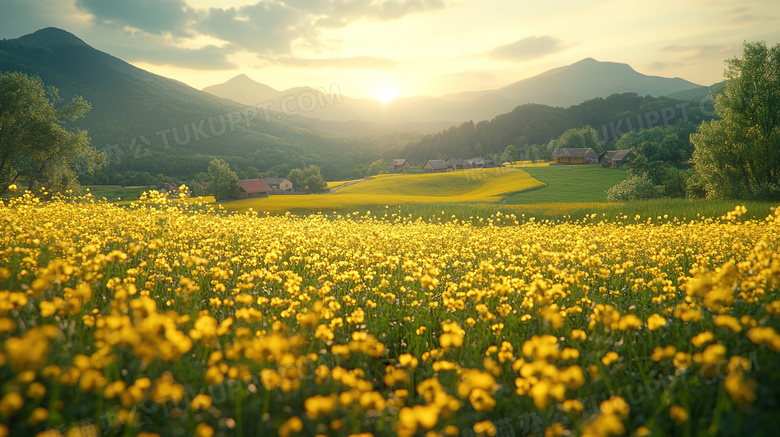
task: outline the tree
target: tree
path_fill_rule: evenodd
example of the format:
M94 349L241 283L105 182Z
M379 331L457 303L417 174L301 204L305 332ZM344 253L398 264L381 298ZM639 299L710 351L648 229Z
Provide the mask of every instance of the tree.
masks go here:
M26 179L31 190L41 183L52 191L61 191L77 186L77 172L92 173L106 162L104 155L92 147L86 131L74 128L67 128L66 124L83 116L91 107L82 97L74 97L69 104L54 108L60 101L57 89L53 87L45 87L39 77L31 77L21 73L0 73L0 195L4 194L10 186L22 177Z
M366 176L372 176L388 172L389 168L388 163L383 159L379 159L379 160L372 162L367 169Z
M319 193L324 192L327 188L327 184L320 172L320 168L314 165L310 165L303 170L305 189L312 193Z
M637 200L656 198L664 195L664 187L660 185L655 185L648 175L633 175L627 179L607 190L607 199L611 202L623 202Z
M305 189L305 178L302 170L297 168L290 170L286 178L291 182L293 186L293 190L300 191Z
M695 130L695 126L689 122L680 121L670 126L660 126L634 133L627 133L620 137L614 146L617 150L632 149L632 154L627 165L633 175L648 177L656 185L662 185L664 189L664 195L668 197L686 197L689 193L687 189L687 179L691 176L690 161L693 150L689 140L690 134Z
M518 157L518 153L517 148L511 144L506 146L500 158L501 163L506 162L514 163Z
M287 176L287 179L291 181L293 185L293 189L297 191L304 190L314 193L319 193L324 192L327 188L327 184L320 172L319 166L314 165L310 165L303 169L292 169Z
M211 183L209 187L210 191L218 202L226 199L235 198L239 188L237 184L238 177L235 172L231 171L228 163L220 159L213 159L209 164L208 169L208 173L211 179Z
M695 150L693 155L697 171L705 187L708 198L780 198L780 43L769 49L764 42L745 43L742 59L736 58L726 61L726 84L714 93L715 109L721 119L702 123L691 137Z
M566 130L559 139L551 141L548 145L548 149L550 154L557 148L592 148L598 153L603 152L602 147L598 132L590 126L583 126L583 127Z

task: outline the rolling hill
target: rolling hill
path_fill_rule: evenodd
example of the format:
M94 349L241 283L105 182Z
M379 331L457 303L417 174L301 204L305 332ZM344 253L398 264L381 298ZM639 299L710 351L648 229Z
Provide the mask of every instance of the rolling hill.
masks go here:
M325 212L355 208L431 204L485 202L498 202L510 193L541 187L545 184L533 178L524 170L512 168L490 168L431 174L386 174L342 188L332 194L326 194L295 196L270 196L266 198L256 198L236 200L221 203L228 211L246 212L251 207L254 211L276 213L291 211Z
M605 97L617 93L633 92L643 96L647 95L660 96L695 88L697 84L678 78L669 78L645 75L637 72L625 63L601 62L588 58L567 66L554 69L533 77L519 81L498 89L451 94L440 97L418 96L397 99L385 104L372 99L356 99L340 94L337 104L316 106L306 113L307 117L338 121L362 120L385 125L449 121L454 122L491 119L497 115L509 111L522 104L533 103L565 107L572 106L597 97ZM206 87L204 91L249 105L268 102L278 109L286 99L293 109L298 109L295 102L310 95L320 100L335 98L334 88L317 90L306 87L277 91L244 75L240 75L222 84Z

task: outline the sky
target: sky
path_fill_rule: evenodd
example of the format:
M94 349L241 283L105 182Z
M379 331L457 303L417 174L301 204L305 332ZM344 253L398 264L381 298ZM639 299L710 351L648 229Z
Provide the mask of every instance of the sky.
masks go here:
M771 46L780 43L780 0L658 0L644 3L621 0L567 0L545 1L513 0L262 0L1 0L0 37L14 38L51 26L67 30L94 47L151 72L181 81L199 89L224 82L240 73L279 90L300 86L339 90L344 96L386 99L417 95L439 96L459 92L494 89L587 58L628 64L642 74L681 78L706 86L723 80L724 60L741 55L744 41L765 41Z

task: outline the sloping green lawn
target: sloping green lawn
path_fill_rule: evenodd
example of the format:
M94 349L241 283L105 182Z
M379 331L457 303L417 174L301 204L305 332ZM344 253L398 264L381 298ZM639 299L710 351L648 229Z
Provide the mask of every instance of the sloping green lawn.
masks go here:
M604 168L599 165L574 165L568 166L530 167L524 169L534 178L548 185L537 189L512 194L501 202L507 204L530 204L559 202L564 203L593 202L606 202L606 190L621 182L628 177L627 169Z

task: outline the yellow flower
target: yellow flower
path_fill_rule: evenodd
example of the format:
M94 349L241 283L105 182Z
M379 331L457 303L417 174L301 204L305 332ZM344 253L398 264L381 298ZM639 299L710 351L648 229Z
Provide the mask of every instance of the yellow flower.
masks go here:
M205 423L199 423L196 428L195 431L195 437L213 437L215 430L209 425Z
M666 318L661 315L657 314L653 314L648 318L647 323L648 328L651 332L657 330L663 327L667 322Z
M485 420L477 423L472 427L477 436L484 436L491 437L496 435L497 429L493 423L489 420Z
M206 410L212 406L212 401L211 397L205 394L197 394L191 401L190 405L193 411L202 410Z
M410 354L401 354L399 357L399 364L404 367L408 368L413 369L418 365L418 359L412 355Z
M710 331L706 331L696 335L692 338L691 342L696 348L700 348L705 344L711 342L715 340L715 337Z
M338 395L334 393L327 396L317 395L307 398L304 402L304 408L309 419L314 420L322 416L330 414L337 407Z
M652 360L657 362L666 359L672 358L675 356L676 350L675 346L669 345L665 347L655 347L652 355L651 356Z
M669 412L671 418L677 425L681 425L687 421L689 417L688 412L682 407L674 405L670 409L670 414Z
M579 400L568 399L563 402L562 407L565 412L570 413L581 413L583 406Z
M5 395L0 401L0 415L6 417L10 417L14 415L17 411L21 409L24 404L24 400L20 394L15 392L12 392Z
M613 351L609 351L601 360L604 365L607 366L611 365L611 364L619 359L619 355L615 352Z
M623 419L627 418L630 412L630 408L626 402L622 397L618 396L611 396L610 398L603 402L599 406L600 410L605 414L614 414Z
M292 433L296 433L300 432L303 428L303 424L301 419L297 416L293 416L288 419L279 427L278 432L279 437L289 437Z

